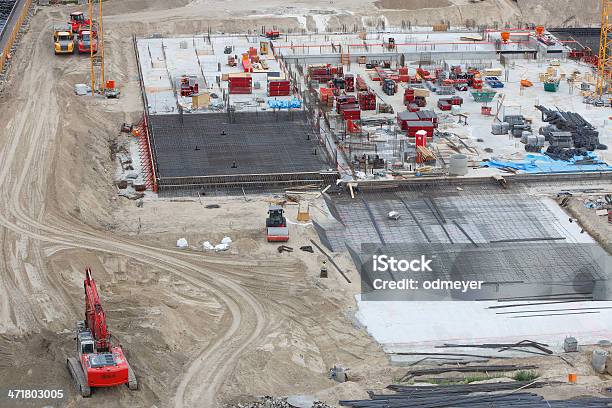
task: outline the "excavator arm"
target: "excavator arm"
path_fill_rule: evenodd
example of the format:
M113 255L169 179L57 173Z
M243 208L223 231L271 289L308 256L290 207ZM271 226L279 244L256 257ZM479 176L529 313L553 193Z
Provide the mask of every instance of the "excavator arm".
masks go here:
M110 347L110 333L107 326L105 313L102 307L96 285L91 273L91 269L87 268L84 282L85 296L85 319L86 325L91 331L94 338L97 351L100 352L109 351Z

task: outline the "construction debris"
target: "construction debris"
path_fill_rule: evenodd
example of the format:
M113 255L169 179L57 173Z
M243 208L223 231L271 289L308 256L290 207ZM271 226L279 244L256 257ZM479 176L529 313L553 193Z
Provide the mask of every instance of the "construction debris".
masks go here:
M295 408L299 405L294 405L290 401L290 398L286 397L281 397L263 396L258 401L250 403L233 405L232 405L227 408ZM333 407L322 402L318 401L314 401L308 408L333 408Z
M534 348L543 353L549 355L554 353L550 349L546 348L547 344L540 343L528 340L524 340L516 343L495 343L473 344L449 344L447 343L441 346L437 346L436 348L476 348L499 349L499 351L504 351L512 349L518 351L534 353L533 351L523 350L523 348Z
M293 252L293 248L285 245L280 245L279 247L278 245L277 251L280 253L285 252L289 252L289 253Z
M498 372L507 372L523 370L530 370L538 368L537 366L533 365L480 365L476 366L457 366L443 367L419 369L410 370L402 379L403 382L417 376L437 374L449 372L479 372L483 373Z
M435 386L415 386L389 385L388 389L395 391L395 394L380 394L370 393L370 400L343 400L339 403L343 406L365 408L390 407L433 408L459 407L472 408L508 407L533 408L602 408L610 406L610 399L606 398L585 397L567 400L548 400L537 394L518 391L530 388L540 388L548 384L541 382L502 382L489 384L443 385Z

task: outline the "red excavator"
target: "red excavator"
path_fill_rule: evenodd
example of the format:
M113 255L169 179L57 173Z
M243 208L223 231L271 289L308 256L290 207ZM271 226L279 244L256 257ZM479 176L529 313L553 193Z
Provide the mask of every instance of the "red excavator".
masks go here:
M106 387L126 384L130 390L134 390L138 387L136 378L120 346L111 342L111 334L107 327L105 313L102 307L95 283L91 274L91 269L87 268L84 282L85 296L85 321L77 321L76 334L77 358L67 357L67 367L76 384L77 389L83 397L90 397L92 387Z

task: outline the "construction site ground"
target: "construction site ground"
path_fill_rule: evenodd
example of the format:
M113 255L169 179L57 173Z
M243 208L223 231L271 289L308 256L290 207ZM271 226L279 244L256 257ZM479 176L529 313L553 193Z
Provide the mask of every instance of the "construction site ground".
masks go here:
M134 202L117 197L113 181L115 170L110 147L123 122L137 123L143 112L131 35L163 31L190 33L226 23L224 11L206 15L216 21L192 21L194 8L204 2L168 11L172 4L183 6L186 0L146 2L149 9L138 14L145 1L109 1L106 31L108 76L121 84L122 98L114 100L74 96L74 84L87 82L89 61L82 56L54 57L50 44L53 21L62 20L74 7L40 7L12 60L9 75L0 92L0 286L0 387L4 389L63 389L68 396L61 402L45 401L45 405L73 407L180 407L230 405L262 395L314 394L333 404L340 398L366 398L366 389L380 389L404 374L405 368L391 367L383 351L354 319L356 280L350 285L332 270L327 280L317 278L324 257L297 249L317 237L311 225L290 224L294 253L277 253L276 246L265 243L263 222L269 201L280 199L269 195L223 198L163 199L147 196L141 209ZM141 385L135 393L124 387L96 390L92 399L77 397L65 366L65 357L74 354L74 324L83 317L83 270L89 265L97 278L112 332L121 342ZM593 375L588 362L589 348L585 347L577 358L578 385L543 389L547 396L562 397L599 393L607 379ZM564 379L567 373L566 364L555 357L537 357L544 378ZM609 228L577 203L571 207L578 218L586 217L594 236L610 237ZM226 253L201 252L201 241L217 242L227 234L234 241ZM337 384L327 378L327 370L336 363L350 368L350 383ZM265 16L231 21L232 31L248 30L270 21ZM1 406L40 406L40 401L0 401ZM337 262L355 278L349 258L343 254ZM184 236L194 248L180 251L174 244ZM320 198L310 210L314 217L324 204ZM288 205L288 218L295 221L297 206ZM206 209L206 204L219 204L220 208ZM229 2L227 7L239 8L238 2ZM266 10L273 9L278 2L270 2Z

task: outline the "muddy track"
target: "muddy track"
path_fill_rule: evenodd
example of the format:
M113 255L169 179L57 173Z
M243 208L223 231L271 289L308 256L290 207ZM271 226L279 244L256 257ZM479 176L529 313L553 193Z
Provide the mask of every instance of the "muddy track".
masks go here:
M183 376L179 379L173 406L215 406L217 392L233 369L241 353L258 339L264 329L266 318L262 306L252 294L223 274L226 269L240 269L244 266L241 261L234 265L226 259L221 266L221 262L207 262L205 257L198 257L192 261L171 251L126 241L104 231L89 230L72 218L57 214L53 216L62 222L47 223L44 182L47 178L54 150L58 132L60 115L55 87L57 83L53 68L35 69L36 65L43 66L49 62L48 40L51 24L37 33L32 33L35 48L21 78L14 77L12 86L22 95L38 95L31 100L19 99L16 114L2 133L3 148L0 157L0 225L4 237L9 233L29 241L34 254L35 275L24 274L22 269L15 269L16 281L29 283L21 287L42 288L52 287L57 284L44 274L43 245L55 244L67 249L79 249L124 256L163 270L184 280L195 287L205 289L215 294L231 316L231 324L203 349L184 370ZM53 65L62 64L62 60L55 60ZM21 293L26 300L29 293ZM37 305L33 304L31 309L36 311ZM40 327L45 324L37 318ZM59 308L64 296L60 296Z

